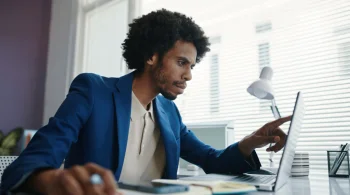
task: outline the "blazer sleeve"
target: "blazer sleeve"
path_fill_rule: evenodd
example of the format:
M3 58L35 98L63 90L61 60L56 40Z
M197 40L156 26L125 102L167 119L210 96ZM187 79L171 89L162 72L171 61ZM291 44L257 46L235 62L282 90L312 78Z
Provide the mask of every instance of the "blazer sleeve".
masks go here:
M202 142L196 137L192 131L188 130L186 126L183 123L179 112L175 105L176 110L179 117L180 127L180 157L187 161L196 165L202 168L206 173L231 174L240 174L249 171L259 169L261 166L259 159L255 151L247 159L243 156L238 147L238 142L233 144L222 150L217 150L208 145L207 145Z
M22 184L27 177L36 170L47 168L59 168L67 154L72 143L77 141L80 130L90 115L93 105L94 100L93 99L91 82L88 74L84 73L77 76L73 81L70 87L68 94L54 116L50 118L48 124L39 129L33 137L26 148L13 163L6 168L3 174L1 184L1 195L11 191Z

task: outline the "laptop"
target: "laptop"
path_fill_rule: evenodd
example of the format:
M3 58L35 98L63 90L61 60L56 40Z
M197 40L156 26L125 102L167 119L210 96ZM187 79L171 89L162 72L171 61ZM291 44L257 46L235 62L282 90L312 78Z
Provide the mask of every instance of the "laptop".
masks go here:
M242 183L254 185L258 190L265 191L275 191L282 187L287 181L291 173L292 163L294 158L295 150L300 132L302 123L304 116L304 103L302 93L298 91L291 120L289 128L285 145L280 162L279 167L276 174L271 174L258 173L255 171L242 174L237 176L216 174L209 174L192 177L181 178L181 180L189 180L212 181L216 180L233 181L238 183Z

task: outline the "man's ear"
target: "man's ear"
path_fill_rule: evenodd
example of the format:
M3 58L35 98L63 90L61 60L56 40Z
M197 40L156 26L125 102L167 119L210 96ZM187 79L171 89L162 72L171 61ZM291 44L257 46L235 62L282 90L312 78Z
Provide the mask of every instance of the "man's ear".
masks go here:
M146 61L147 64L151 66L156 65L158 62L158 54L154 54L153 56Z

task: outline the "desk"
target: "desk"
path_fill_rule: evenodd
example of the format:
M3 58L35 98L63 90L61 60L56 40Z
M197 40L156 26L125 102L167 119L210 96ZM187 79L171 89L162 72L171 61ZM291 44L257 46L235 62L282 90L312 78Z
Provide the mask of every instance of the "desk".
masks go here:
M350 195L350 180L343 178L329 178L327 176L323 178L314 178L310 177L296 178L293 177L289 179L288 183L286 184L276 192L267 192L259 191L251 193L247 193L246 195ZM150 194L141 193L130 191L123 191L125 195L148 195Z
M350 178L330 178L326 175L323 176L295 177L291 177L286 184L282 187L276 192L267 192L259 191L251 193L247 193L246 195L350 195ZM204 172L200 170L201 171L192 171L180 170L179 175L184 176L193 176L201 174L204 174ZM124 193L124 195L149 195L151 194L141 193L133 191L122 190ZM198 195L202 195L199 193L192 193Z
M246 195L306 195L350 195L350 178L331 178L326 175L322 176L312 176L312 175L308 177L290 177L287 183L276 192L267 192L259 191L251 193L247 193ZM198 171L188 171L184 169L180 169L179 175L184 176L193 176L203 174L205 173L202 170ZM125 195L146 195L148 194L134 192L130 191L123 191Z
M350 193L350 180L346 178L329 178L328 176L320 177L314 177L310 176L308 177L291 177L287 183L276 192L263 192L257 191L259 192L250 193L248 194L257 195L290 195L288 194L305 195L349 195Z

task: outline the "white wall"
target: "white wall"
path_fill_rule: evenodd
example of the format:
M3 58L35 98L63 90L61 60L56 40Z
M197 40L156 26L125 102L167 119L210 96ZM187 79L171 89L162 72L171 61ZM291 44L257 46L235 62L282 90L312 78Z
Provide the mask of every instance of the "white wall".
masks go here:
M43 123L46 124L51 116L52 117L64 99L70 82L73 65L75 43L75 39L77 11L77 1L71 1L53 0L52 3L51 21L48 54L47 75L46 76L45 93Z

